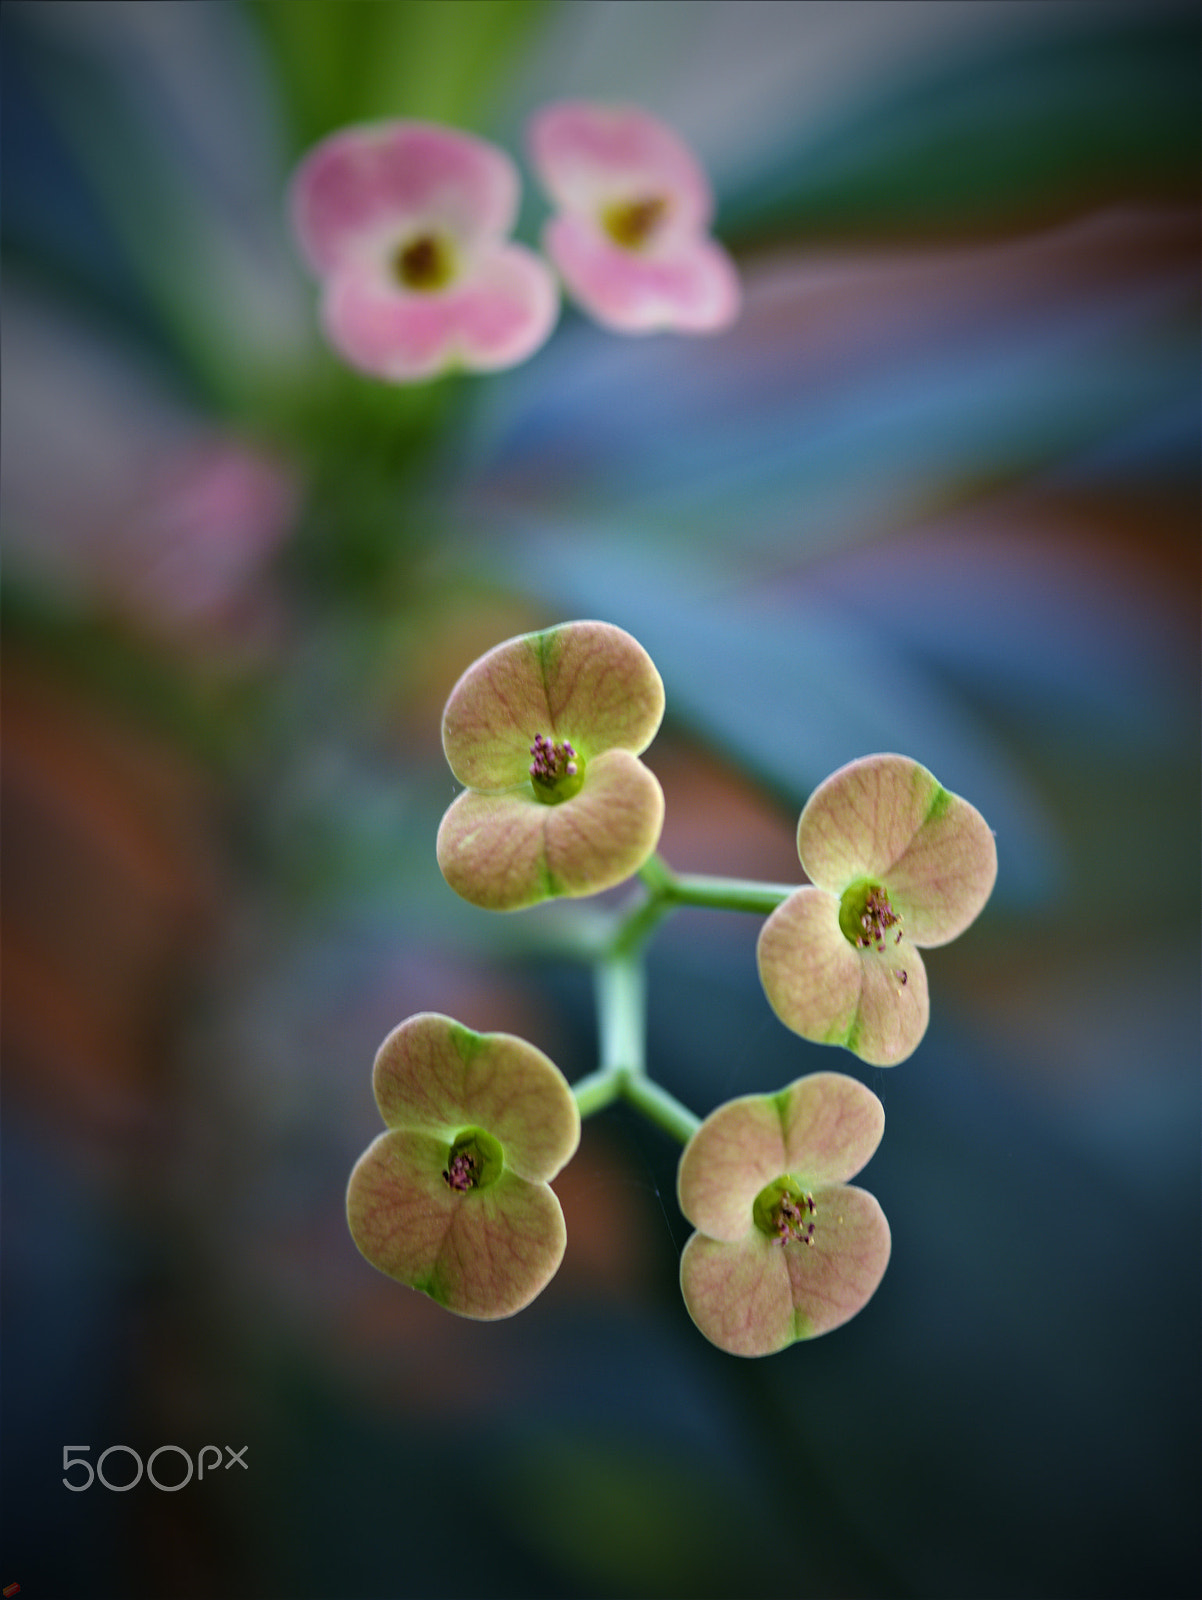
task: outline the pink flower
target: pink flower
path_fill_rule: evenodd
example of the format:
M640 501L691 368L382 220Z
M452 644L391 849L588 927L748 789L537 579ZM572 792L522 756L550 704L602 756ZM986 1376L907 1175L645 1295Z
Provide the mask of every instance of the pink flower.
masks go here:
M349 363L369 373L398 383L425 379L456 365L480 371L505 368L524 360L548 338L558 316L558 296L552 275L537 254L507 239L518 210L519 178L507 154L474 136L436 125L401 121L341 130L310 151L295 176L292 195L294 225L306 258L323 281L322 319L329 341Z
M567 102L547 107L535 116L527 133L532 162L545 189L561 210L546 225L542 242L572 295L596 320L620 332L641 333L670 329L698 333L720 330L736 319L741 299L737 274L727 253L707 235L715 206L707 177L695 157L671 129L641 109Z

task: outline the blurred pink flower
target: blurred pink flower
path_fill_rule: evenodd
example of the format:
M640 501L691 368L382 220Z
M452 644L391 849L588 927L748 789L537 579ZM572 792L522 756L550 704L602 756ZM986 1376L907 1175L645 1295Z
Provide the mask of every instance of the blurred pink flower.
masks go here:
M473 135L427 123L396 121L341 130L320 143L303 160L293 180L292 201L295 230L309 263L323 281L322 321L331 344L356 368L396 383L423 380L455 366L484 371L509 367L527 358L548 338L558 316L558 297L552 275L537 254L507 239L518 210L519 177L507 154Z
M736 319L741 303L740 283L728 254L707 235L715 206L707 177L698 160L671 129L641 109L566 102L546 107L533 118L527 134L531 157L541 182L561 211L546 224L542 242L573 297L598 321L622 333L643 333L667 329L696 333L719 331Z
M265 569L293 526L299 499L299 485L281 461L236 439L204 439L167 457L148 475L138 502L111 538L111 552L123 566L128 600L182 629L219 625L261 597L256 591Z
M240 656L271 645L283 620L283 601L272 576L271 564L294 528L304 489L299 462L262 442L214 427L186 407L158 371L87 321L17 289L6 299L3 475L0 496L9 577L72 608L94 611L189 648Z

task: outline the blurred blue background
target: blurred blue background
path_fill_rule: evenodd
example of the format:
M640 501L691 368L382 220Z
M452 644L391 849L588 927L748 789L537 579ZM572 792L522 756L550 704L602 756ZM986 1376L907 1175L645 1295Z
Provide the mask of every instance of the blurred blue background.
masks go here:
M1196 5L1003 0L611 3L7 0L0 17L3 126L4 1521L0 1582L51 1597L1185 1596L1199 1589L1199 18ZM968 936L930 957L933 1022L917 1055L891 1073L806 1045L775 1022L755 979L756 919L686 912L658 933L650 961L650 1070L696 1110L836 1064L882 1096L889 1127L864 1179L891 1218L895 1255L876 1299L842 1332L757 1364L721 1355L692 1328L677 1289L676 1148L618 1109L594 1119L559 1183L570 1239L563 1270L527 1313L492 1327L459 1321L372 1271L349 1242L342 1205L348 1169L378 1128L369 1068L382 1035L421 1008L532 1038L575 1079L596 1064L588 975L552 956L557 908L495 919L458 902L436 872L433 835L454 787L438 746L442 700L471 659L512 632L588 614L630 627L664 674L669 715L648 757L668 796L663 856L679 869L796 880L795 817L812 785L849 757L889 748L915 756L981 808L998 833L998 891ZM707 162L747 296L740 323L710 340L619 340L567 310L549 346L513 372L395 391L345 371L323 348L285 217L288 174L313 141L346 122L401 115L458 123L520 153L527 115L561 96L637 102L671 121ZM64 1444L247 1448L246 1464L169 1492L63 1488ZM546 210L529 180L519 232L533 243Z

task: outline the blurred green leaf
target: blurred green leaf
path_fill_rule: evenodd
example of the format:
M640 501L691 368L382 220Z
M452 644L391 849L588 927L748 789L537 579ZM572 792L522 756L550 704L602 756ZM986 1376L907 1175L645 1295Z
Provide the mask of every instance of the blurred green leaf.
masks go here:
M271 49L291 115L297 153L343 124L397 116L447 122L482 131L496 82L546 7L545 0L322 0L251 0L249 8Z
M28 98L29 129L35 141L49 141L63 163L68 211L96 214L95 228L111 252L121 281L109 298L127 298L176 364L177 375L199 400L231 415L254 414L266 395L293 386L316 344L304 298L303 279L284 228L284 170L270 95L242 12L232 5L123 6L67 5L17 7L5 41L13 56L9 69ZM38 247L50 244L41 218L41 238L31 242L29 267L39 267ZM77 289L87 290L87 265L77 271ZM209 92L209 80L221 71L221 94ZM37 170L38 143L24 158Z
M1078 30L1077 7L1049 7L1046 29L1006 49L987 39L972 54L948 51L926 75L899 86L892 95L854 103L816 139L812 130L777 147L774 161L723 206L724 227L743 237L776 233L957 232L996 228L1017 217L1078 211L1084 204L1191 197L1198 185L1199 49L1202 37L1196 8L1094 10L1090 31Z
M591 1593L619 1596L656 1596L698 1600L703 1596L783 1592L782 1584L797 1582L797 1574L786 1572L785 1542L761 1537L763 1529L743 1491L723 1485L719 1477L668 1453L649 1452L641 1439L622 1444L551 1438L511 1457L501 1496L526 1541ZM820 1585L811 1569L794 1592L813 1593Z

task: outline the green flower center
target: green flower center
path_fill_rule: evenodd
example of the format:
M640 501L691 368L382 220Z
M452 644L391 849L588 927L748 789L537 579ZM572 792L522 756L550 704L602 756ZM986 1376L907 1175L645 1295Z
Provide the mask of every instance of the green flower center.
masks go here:
M657 230L668 209L667 199L657 196L648 196L634 201L618 202L608 205L601 214L602 225L612 240L624 249L637 250L643 247Z
M529 751L533 758L529 771L534 794L543 804L554 805L570 799L580 792L584 782L585 760L567 740L556 743L538 732Z
M394 254L392 265L396 278L405 288L422 292L433 292L446 286L455 277L455 264L453 254L447 241L433 234L422 234L401 245Z
M761 1191L753 1203L753 1218L756 1227L772 1241L783 1246L791 1242L813 1245L817 1210L812 1194L805 1192L791 1176L785 1175L775 1180Z
M442 1175L449 1188L459 1193L490 1187L500 1176L504 1165L502 1145L490 1133L478 1128L468 1128L459 1133L449 1148L447 1165Z
M872 949L883 955L889 945L900 943L903 933L901 917L893 908L885 888L867 880L860 880L846 888L840 900L839 925L845 937L858 949Z

